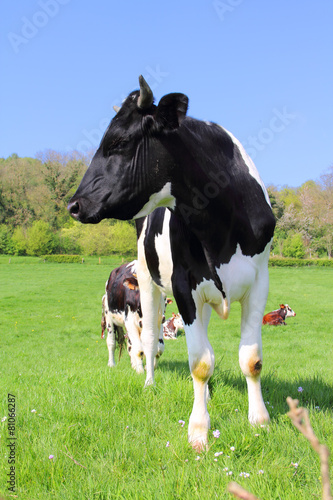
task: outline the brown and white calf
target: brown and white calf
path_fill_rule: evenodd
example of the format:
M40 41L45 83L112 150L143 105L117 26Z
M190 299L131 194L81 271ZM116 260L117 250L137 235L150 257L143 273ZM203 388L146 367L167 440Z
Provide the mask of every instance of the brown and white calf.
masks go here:
M296 313L292 310L288 304L281 304L279 309L273 311L268 313L263 317L262 324L277 325L282 325L280 324L286 325L285 318L288 317L292 317L296 316Z
M105 294L102 299L102 338L104 338L104 330L107 329L108 334L106 339L109 355L108 366L113 367L115 363L114 355L117 342L121 344L123 336L122 329L126 329L127 343L127 349L131 359L131 366L139 373L144 372L143 364L144 352L141 340L142 322L142 314L139 288L136 273L137 260L135 260L128 264L124 264L112 271L106 285ZM164 344L161 325L165 305L165 301L161 299L160 310L160 333L157 353L155 359L155 364L164 351Z
M182 319L179 313L175 314L176 313L172 313L172 317L163 323L163 338L166 339L176 339L177 337L178 330L184 328Z

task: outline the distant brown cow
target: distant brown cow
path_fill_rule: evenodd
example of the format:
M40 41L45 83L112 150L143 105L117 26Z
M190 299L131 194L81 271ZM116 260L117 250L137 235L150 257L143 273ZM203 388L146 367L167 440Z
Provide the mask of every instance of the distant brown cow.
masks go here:
M172 313L172 317L168 320L163 323L163 338L166 339L176 339L177 335L178 329L182 329L184 328L183 324L182 319L179 313L178 314Z
M288 304L281 304L279 309L273 311L269 313L268 313L263 317L262 324L277 325L286 324L285 319L287 317L291 317L296 316L296 313L292 310Z

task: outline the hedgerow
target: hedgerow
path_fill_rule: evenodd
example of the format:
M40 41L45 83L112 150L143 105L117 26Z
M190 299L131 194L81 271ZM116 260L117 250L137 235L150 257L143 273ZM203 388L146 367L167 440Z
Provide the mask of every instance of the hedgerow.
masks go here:
M314 266L329 267L333 267L333 259L301 259L291 258L271 257L269 261L269 267L297 267Z

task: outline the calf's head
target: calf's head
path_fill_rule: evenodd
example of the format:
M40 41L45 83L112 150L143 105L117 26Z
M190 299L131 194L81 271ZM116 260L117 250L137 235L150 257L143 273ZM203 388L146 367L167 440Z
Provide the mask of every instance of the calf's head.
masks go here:
M174 206L174 198L172 192L172 173L174 166L174 161L162 144L163 138L179 127L187 112L188 99L185 95L175 93L164 96L156 107L152 92L144 78L139 76L140 90L130 93L106 130L98 149L76 192L69 202L68 209L73 218L84 223L96 223L105 218L130 219L149 214L158 206Z

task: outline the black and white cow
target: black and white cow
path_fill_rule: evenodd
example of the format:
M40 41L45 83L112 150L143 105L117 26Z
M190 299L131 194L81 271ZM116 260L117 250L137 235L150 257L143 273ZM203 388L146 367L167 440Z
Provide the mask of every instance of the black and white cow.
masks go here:
M118 337L118 342L122 343L123 334L122 330L125 329L127 338L127 349L130 356L132 366L139 374L144 372L143 364L144 352L141 340L142 322L142 314L139 285L137 279L137 261L135 260L129 263L125 263L112 271L106 283L105 289L105 293L102 299L102 339L104 336L104 329L108 332L106 341L109 354L108 367L115 367L115 362L114 355ZM156 368L158 358L164 353L164 347L162 322L165 306L164 296L161 296L159 311L159 334L158 350L155 357L155 366Z
M138 280L140 285L143 320L141 339L146 357L146 386L154 380L154 362L158 341L157 314L161 291L173 293L184 323L189 359L189 364L194 386L194 403L189 423L188 435L193 447L199 450L206 446L210 421L207 409L207 385L214 368L214 353L207 337L207 328L212 307L224 319L228 317L230 305L233 301L240 301L242 309L239 363L248 385L249 419L252 424L268 421L269 416L262 397L260 379L262 364L261 324L268 292L268 259L275 223L267 192L253 163L238 140L230 133L217 124L187 117L188 98L184 94L175 93L164 96L156 106L153 101L153 94L144 79L140 77L140 90L131 92L111 122L92 161L68 207L71 214L75 219L85 223L97 223L104 218L135 219L151 214L157 207L168 207L168 211L154 213L143 221L139 230ZM160 252L161 235L169 233L169 245Z

